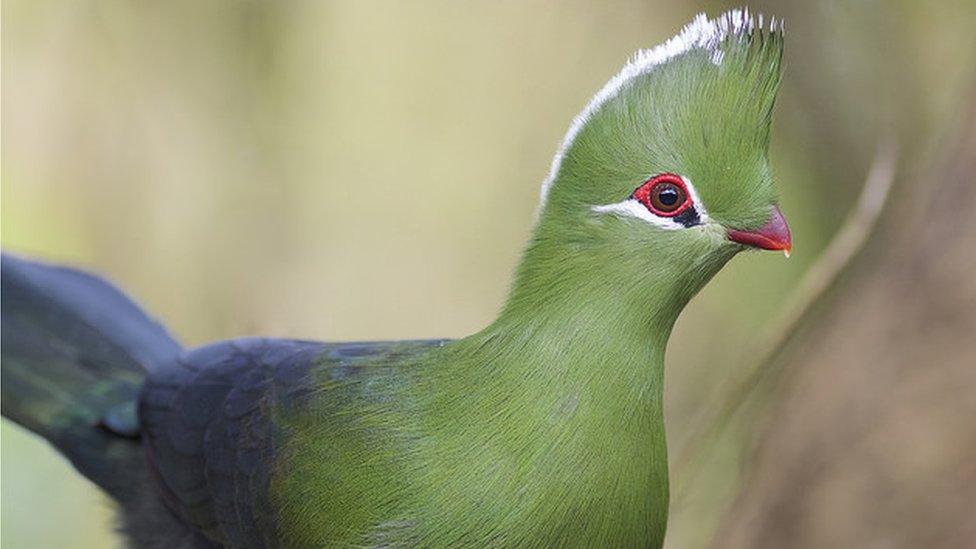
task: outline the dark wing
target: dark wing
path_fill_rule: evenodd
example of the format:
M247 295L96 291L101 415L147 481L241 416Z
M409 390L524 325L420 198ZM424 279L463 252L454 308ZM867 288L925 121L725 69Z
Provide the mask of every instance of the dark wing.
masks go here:
M172 361L183 349L165 330L111 283L83 271L42 263L3 253L0 274L0 325L2 329L2 398L2 414L47 439L65 455L79 471L122 503L133 497L137 479L126 465L140 462L143 455L136 439L139 430L135 412L136 399L147 372Z
M152 372L140 399L140 417L149 463L162 497L172 511L215 542L237 547L262 547L275 544L275 526L267 497L276 451L283 434L275 428L274 414L298 405L309 395L318 390L322 371L333 380L362 374L368 365L391 365L444 341L389 342L330 344L291 340L241 339L214 344L187 353L171 366Z

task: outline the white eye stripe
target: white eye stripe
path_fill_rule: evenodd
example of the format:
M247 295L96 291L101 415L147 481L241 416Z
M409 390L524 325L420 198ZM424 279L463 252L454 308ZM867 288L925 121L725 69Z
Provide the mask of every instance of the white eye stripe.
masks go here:
M597 213L615 215L623 217L634 217L650 223L667 230L675 230L687 228L686 226L678 222L672 217L660 216L655 214L637 200L632 197L619 202L602 205L591 206L591 210ZM700 224L709 223L710 219L692 183L687 177L680 176L683 181L692 200L692 206L698 214Z
M698 213L702 224L703 223L710 221L705 208L695 188L690 179L684 176L680 176L687 186L687 189L691 196L693 205Z
M677 222L672 218L659 216L654 214L638 201L632 198L620 202L604 205L596 205L591 207L592 211L603 214L610 214L622 217L634 217L645 221L667 230L675 230L685 228L684 225Z

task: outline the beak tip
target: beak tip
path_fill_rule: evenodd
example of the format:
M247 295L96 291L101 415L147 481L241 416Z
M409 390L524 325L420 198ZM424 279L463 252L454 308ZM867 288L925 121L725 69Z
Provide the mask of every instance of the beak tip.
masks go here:
M788 259L791 253L792 245L791 233L785 218L778 206L774 205L768 222L759 229L749 231L733 229L728 229L728 239L741 244L767 250L781 250Z

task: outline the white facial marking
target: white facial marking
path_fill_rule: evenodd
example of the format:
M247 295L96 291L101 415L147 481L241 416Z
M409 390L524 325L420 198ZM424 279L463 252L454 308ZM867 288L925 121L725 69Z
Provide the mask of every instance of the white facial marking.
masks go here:
M756 28L763 29L764 20L760 14L759 27L747 10L732 10L712 20L708 20L704 13L700 13L677 35L665 42L651 49L636 52L623 69L606 84L574 119L557 152L553 159L549 173L541 188L540 212L545 203L548 193L558 174L565 154L582 128L600 107L619 93L626 83L641 75L646 74L669 60L694 49L702 49L709 52L712 63L720 66L725 55L720 46L728 36L744 35ZM769 29L782 31L782 22L772 17Z
M675 230L687 228L672 217L660 216L655 214L637 200L632 198L615 203L603 205L595 205L591 207L592 211L602 214L609 214L624 217L633 217L653 224L667 230ZM687 178L682 176L684 182L692 201L692 206L698 213L701 225L711 221L701 200L691 181Z
M649 211L645 206L635 199L631 198L620 202L605 205L593 206L592 210L598 213L615 215L621 217L634 217L650 223L667 230L678 230L686 227L670 218L658 216Z

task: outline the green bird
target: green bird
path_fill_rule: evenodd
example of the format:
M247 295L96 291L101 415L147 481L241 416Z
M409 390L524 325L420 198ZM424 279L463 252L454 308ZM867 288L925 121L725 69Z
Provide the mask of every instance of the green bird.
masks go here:
M81 271L5 256L2 267L2 414L45 438L118 503L122 531L133 547L534 547L538 546L661 547L668 517L668 465L662 408L664 351L675 320L688 301L737 253L751 247L789 252L792 238L777 203L767 152L771 114L780 79L782 24L735 9L711 21L699 14L680 34L656 48L638 52L573 121L543 186L537 221L500 315L483 330L458 340L335 343L255 338L235 339L187 351L114 286Z

